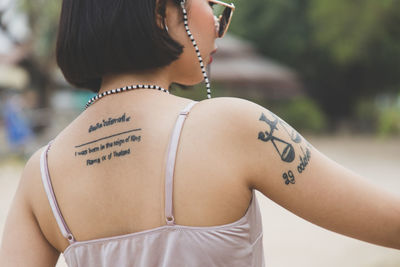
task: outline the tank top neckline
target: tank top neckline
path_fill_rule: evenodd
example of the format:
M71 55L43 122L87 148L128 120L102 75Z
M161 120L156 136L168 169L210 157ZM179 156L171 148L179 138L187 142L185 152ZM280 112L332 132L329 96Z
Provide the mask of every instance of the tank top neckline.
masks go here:
M252 192L252 197L249 205L244 215L237 220L233 221L234 222L219 225L205 226L192 226L175 224L173 225L167 225L167 224L152 228L136 232L125 234L108 237L104 237L87 240L80 241L76 241L68 246L64 251L63 254L67 254L73 247L84 245L87 245L95 243L99 243L118 240L122 239L133 238L141 235L148 234L156 233L161 231L175 229L192 231L213 231L222 230L226 228L233 227L242 223L247 220L250 213L251 208L253 205L255 194L254 189Z

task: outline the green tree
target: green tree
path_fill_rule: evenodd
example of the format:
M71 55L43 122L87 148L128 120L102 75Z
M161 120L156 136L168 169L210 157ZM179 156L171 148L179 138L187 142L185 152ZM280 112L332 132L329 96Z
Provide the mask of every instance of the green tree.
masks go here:
M232 23L233 32L253 41L264 55L281 61L297 69L302 77L311 96L313 96L328 114L335 118L347 116L352 113L354 104L359 96L367 94L371 95L386 91L392 91L400 88L400 78L398 74L400 67L400 30L398 26L400 21L400 2L395 0L387 0L377 1L373 0L353 1L338 0L334 1L328 0L250 0L236 3L238 8Z
M338 93L328 95L326 102L330 99L345 100L347 104L345 111L353 111L352 107L359 95L370 95L400 89L400 78L399 74L400 64L400 31L398 26L400 21L400 2L389 0L376 1L372 0L354 1L338 0L334 1L320 0L311 0L309 15L313 30L313 41L328 58L328 64L338 70L337 85L333 88L317 78L324 86ZM329 73L322 73L323 80L329 81Z
M236 34L252 40L261 52L271 57L276 58L290 64L296 64L309 48L310 42L310 30L307 21L308 0L301 1L285 0L248 0L235 2L237 10L232 21L232 32Z

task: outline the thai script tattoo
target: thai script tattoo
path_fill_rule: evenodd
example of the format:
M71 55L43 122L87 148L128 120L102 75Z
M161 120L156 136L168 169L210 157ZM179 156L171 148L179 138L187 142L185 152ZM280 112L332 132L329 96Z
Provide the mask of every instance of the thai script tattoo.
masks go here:
M97 122L96 124L92 125L89 126L88 132L90 133L104 127L111 126L118 123L128 122L132 119L131 118L129 115L127 118L126 113L123 114L123 115L116 118L111 118L111 117L107 119L103 119L102 122Z

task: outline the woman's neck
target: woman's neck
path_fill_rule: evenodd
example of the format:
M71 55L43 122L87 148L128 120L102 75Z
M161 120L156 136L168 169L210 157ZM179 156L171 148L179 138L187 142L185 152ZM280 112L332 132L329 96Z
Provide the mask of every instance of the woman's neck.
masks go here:
M127 86L140 84L147 85L156 85L168 90L171 83L169 77L166 72L161 71L155 72L154 71L150 73L131 74L133 73L117 74L113 74L104 76L102 82L101 87L99 93L110 90L125 87Z

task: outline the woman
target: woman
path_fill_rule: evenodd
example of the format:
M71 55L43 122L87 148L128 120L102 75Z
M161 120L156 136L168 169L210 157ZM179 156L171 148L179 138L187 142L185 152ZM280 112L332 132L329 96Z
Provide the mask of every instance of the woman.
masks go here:
M71 84L98 92L100 96L89 101L86 110L46 146L38 150L27 162L6 223L0 259L0 266L54 266L61 252L70 266L264 266L260 212L253 190L259 191L285 208L313 223L336 232L379 245L400 249L400 198L372 186L360 177L333 162L319 152L285 122L263 107L246 100L228 97L208 99L198 102L168 94L171 83L194 85L205 79L210 97L210 88L205 68L210 62L216 47L214 41L225 33L234 7L217 1L197 0L124 0L116 1L94 0L63 0L56 59L66 78ZM217 3L226 6L226 13L216 21L211 6Z

